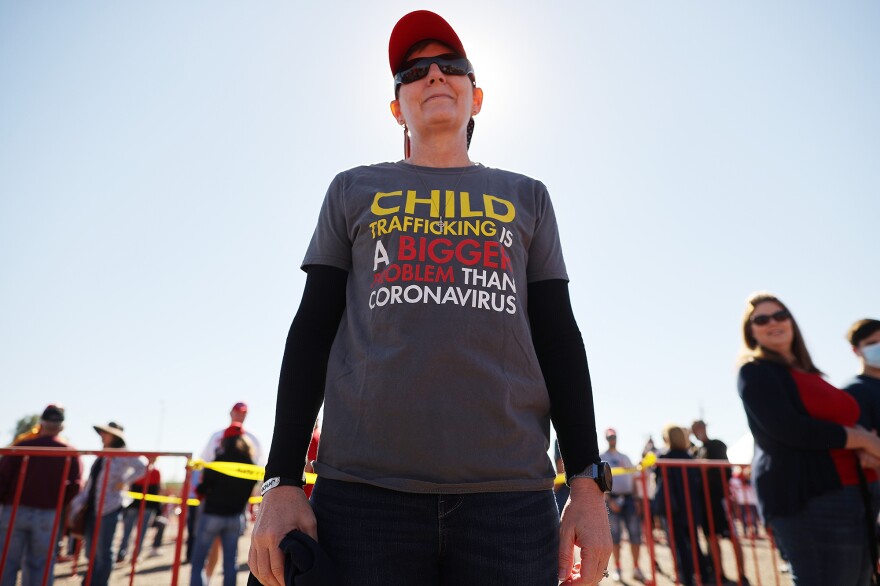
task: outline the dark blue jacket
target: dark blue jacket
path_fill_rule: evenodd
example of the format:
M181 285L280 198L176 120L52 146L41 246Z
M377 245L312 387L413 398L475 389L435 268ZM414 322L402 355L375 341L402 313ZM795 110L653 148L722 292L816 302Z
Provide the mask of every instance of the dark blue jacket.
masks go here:
M666 493L668 490L672 520L677 531L691 524L698 526L704 523L704 497L700 470L694 467L684 467L686 473L682 474L682 467L671 465L666 467L666 473L668 484L663 480L663 474L659 465L655 471L656 489L653 505L653 513L663 517L667 516L666 501ZM692 456L685 450L678 450L670 449L658 455L658 459L693 460ZM688 518L687 496L690 497L692 519ZM687 491L684 489L687 482Z
M859 404L860 410L860 415L858 423L866 429L880 431L880 379L875 378L864 374L860 374L850 381L843 389L856 399Z
M809 415L799 395L796 383L786 366L767 361L757 360L744 364L740 369L738 383L739 394L743 402L749 426L755 441L752 476L757 495L759 509L765 522L777 516L790 516L804 509L809 500L830 491L843 488L829 450L844 447L846 442L846 431L842 425L817 419Z

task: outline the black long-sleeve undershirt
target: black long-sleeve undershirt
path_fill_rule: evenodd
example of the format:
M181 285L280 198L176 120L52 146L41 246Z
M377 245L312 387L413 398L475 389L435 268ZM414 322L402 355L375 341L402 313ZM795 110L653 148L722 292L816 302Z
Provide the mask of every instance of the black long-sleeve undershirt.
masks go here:
M592 388L585 347L572 310L567 280L545 280L528 284L528 311L533 343L550 397L551 419L556 430L566 471L569 475L584 471L589 464L600 462Z
M277 400L274 432L265 477L300 478L312 430L323 398L329 353L345 308L347 271L324 265L314 265L309 268L302 300L289 332L282 363ZM532 283L528 285L529 315L534 345L550 396L551 418L556 429L564 462L569 473L580 472L599 458L591 384L583 341L572 312L567 281L549 280Z
M341 269L323 265L312 265L309 269L301 303L289 331L282 362L277 398L274 432L264 478L280 477L295 479L301 477L313 428L323 400L327 365L332 344L346 306L346 286L348 273Z

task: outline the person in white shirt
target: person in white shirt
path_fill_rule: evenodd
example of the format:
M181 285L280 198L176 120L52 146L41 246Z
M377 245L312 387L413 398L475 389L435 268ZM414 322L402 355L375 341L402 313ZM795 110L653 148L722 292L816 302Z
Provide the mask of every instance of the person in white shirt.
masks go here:
M641 541L641 526L640 503L636 496L636 490L632 472L618 474L616 469L621 468L632 469L633 464L629 457L619 452L616 448L617 432L612 428L608 428L604 434L609 446L607 451L600 455L601 459L608 462L614 471L613 492L604 494L608 508L613 546L612 555L616 567L611 576L616 582L621 580L620 544L623 526L626 527L633 563L633 579L644 582L645 578L638 564Z
M227 430L234 427L241 430L240 435L244 436L250 443L252 460L257 465L264 465L262 450L259 442L253 434L242 427L248 412L248 405L243 402L236 402L230 412L230 424L214 433L210 438L202 451L200 459L206 462L216 461L217 454ZM212 545L205 567L205 573L209 579L213 574L219 559L220 549L220 541L218 538ZM189 535L194 537L196 524L196 514L191 515L192 522ZM188 538L187 549L188 553L192 554L194 540ZM194 486L198 484L199 477L194 477L192 481Z
M220 446L224 433L229 426L227 426L212 434L201 454L201 459L207 462L216 460L216 451ZM237 402L233 406L230 412L230 425L237 424L243 428L243 424L248 412L248 408L245 402ZM261 445L253 434L243 429L243 434L253 446L253 461L258 465L263 465Z

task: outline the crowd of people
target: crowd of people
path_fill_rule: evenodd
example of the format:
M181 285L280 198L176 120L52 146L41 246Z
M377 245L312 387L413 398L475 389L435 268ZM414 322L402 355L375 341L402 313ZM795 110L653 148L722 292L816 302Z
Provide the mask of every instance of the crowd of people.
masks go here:
M84 553L91 561L91 571L84 574L84 585L105 586L109 581L113 566L139 555L149 527L156 528L147 558L158 556L165 529L177 506L172 500L142 500L131 495L163 495L161 475L158 469L144 457L128 454L124 428L115 422L93 426L101 441L100 449L109 451L97 456L86 474L80 457L33 457L29 459L17 507L0 585L13 586L17 578L26 586L53 583L55 563L62 551L69 557ZM237 572L237 543L245 528L245 511L256 481L231 477L207 469L193 472L193 495L201 502L189 508L186 562L192 565L191 584L204 584L213 572L222 548L224 582L226 586L235 584ZM201 454L202 461L256 464L261 460L260 444L255 436L243 427L248 405L239 401L230 412L230 424L211 436ZM16 436L11 445L21 447L75 448L60 435L64 428L65 410L61 404L51 404L44 409L36 426ZM13 511L12 506L23 461L20 456L6 456L0 462L0 552L4 549ZM63 514L57 524L55 517L60 493ZM65 474L65 459L70 462Z

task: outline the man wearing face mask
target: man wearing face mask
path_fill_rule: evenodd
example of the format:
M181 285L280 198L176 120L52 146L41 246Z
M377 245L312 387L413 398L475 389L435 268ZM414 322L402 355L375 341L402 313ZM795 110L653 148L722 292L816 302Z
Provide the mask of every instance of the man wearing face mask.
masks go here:
M860 406L861 414L858 422L862 427L880 432L880 320L870 319L861 319L853 324L849 330L847 336L854 352L861 363L861 373L855 377L843 388L857 400Z

